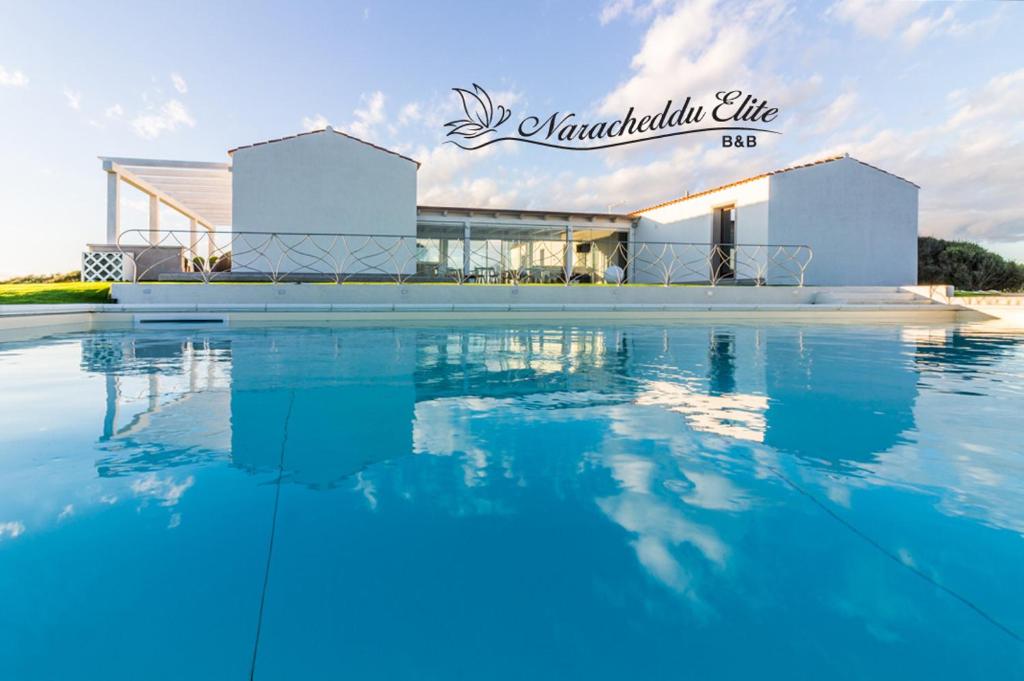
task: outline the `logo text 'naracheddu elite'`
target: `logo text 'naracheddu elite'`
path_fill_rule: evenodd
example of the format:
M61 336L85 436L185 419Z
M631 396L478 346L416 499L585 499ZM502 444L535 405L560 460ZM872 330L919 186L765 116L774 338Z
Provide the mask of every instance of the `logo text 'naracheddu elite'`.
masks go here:
M513 141L569 150L597 150L675 136L714 131L782 134L763 126L774 121L779 113L778 108L769 106L768 102L738 90L718 91L713 102L706 105L695 103L688 95L679 105L668 99L661 111L639 115L631 106L622 118L609 121L581 122L574 113L555 112L545 117L531 115L521 119L518 124L502 127L511 116L511 110L501 105L495 106L489 94L479 85L473 83L473 90L453 88L461 99L466 117L446 123L448 141L466 150L476 150L501 141ZM738 135L727 134L722 136L722 146L756 146L756 134Z

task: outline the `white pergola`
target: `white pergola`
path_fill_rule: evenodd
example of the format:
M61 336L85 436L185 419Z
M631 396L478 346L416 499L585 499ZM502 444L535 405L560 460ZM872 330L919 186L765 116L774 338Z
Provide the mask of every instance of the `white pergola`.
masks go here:
M120 211L120 183L124 182L141 191L149 197L149 243L155 245L160 243L160 204L165 205L189 219L193 247L199 240L199 227L206 229L212 251L214 241L212 232L217 228L232 225L232 187L230 163L201 162L109 157L100 157L103 169L107 174L107 244L117 244L121 234Z

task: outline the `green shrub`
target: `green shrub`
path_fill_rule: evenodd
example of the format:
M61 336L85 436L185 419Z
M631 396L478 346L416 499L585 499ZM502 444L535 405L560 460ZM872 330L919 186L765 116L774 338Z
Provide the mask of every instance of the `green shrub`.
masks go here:
M231 253L227 252L219 257L215 256L211 259L211 272L230 272L231 270L232 260Z
M950 284L960 290L981 291L988 290L1017 291L1024 290L1024 265L1008 260L974 243L962 241L950 241L929 237L918 237L918 281L922 284Z
M80 271L77 270L65 273L37 275L28 275L16 277L4 280L0 280L0 284L18 284L41 283L53 283L76 282L80 280Z

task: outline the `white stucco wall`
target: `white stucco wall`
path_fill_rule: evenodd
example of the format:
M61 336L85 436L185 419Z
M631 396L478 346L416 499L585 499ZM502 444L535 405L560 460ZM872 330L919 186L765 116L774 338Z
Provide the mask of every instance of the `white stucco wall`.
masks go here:
M707 256L708 249L662 245L666 242L680 242L710 245L712 237L715 209L731 205L736 206L736 243L747 245L765 244L768 239L768 224L769 178L761 178L697 196L682 201L639 213L640 217L635 234L635 240L648 245L636 249L637 270L634 274L634 282L659 282L672 268L663 252L675 251L675 261L691 263L685 267L676 267L671 273L672 281L706 281L710 277L700 261ZM744 248L739 259L737 275L741 278L750 278L765 265L763 250Z
M772 243L808 244L813 250L813 258L806 272L806 284L811 285L904 285L917 283L918 188L909 182L849 158L836 160L770 176L769 229L768 240Z
M415 272L416 196L416 164L411 160L329 130L236 150L233 155L233 254L235 271L283 271L328 272L343 266L353 256L348 250L365 244L364 254L392 249L371 262L388 271ZM383 239L367 245L365 239L340 240L322 237L303 243L301 237L285 236L311 233L409 236L406 240ZM247 238L236 233L249 231L282 235L275 244L264 246L265 239ZM285 242L293 249L283 248L280 242ZM259 242L258 255L253 250Z

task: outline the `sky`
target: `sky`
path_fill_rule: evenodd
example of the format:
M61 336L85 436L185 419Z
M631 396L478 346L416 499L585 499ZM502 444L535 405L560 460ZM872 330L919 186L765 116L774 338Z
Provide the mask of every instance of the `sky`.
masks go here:
M329 125L420 160L418 199L421 204L623 212L776 168L845 152L920 184L920 234L977 241L1004 255L1024 262L1024 14L1024 3L983 3L755 0L739 3L713 0L479 3L204 2L151 3L8 2L0 8L0 277L76 270L84 244L105 241L106 180L97 155L226 162L229 148ZM710 99L719 90L740 89L768 100L781 111L773 125L782 135L761 135L755 149L723 149L716 134L687 135L605 151L575 152L502 142L471 153L445 143L445 122L463 116L454 88L478 83L512 112L512 119L570 111L588 121L619 119L629 107L656 114L668 99ZM141 194L123 192L122 229L145 228L147 209ZM167 213L164 226L185 226Z

